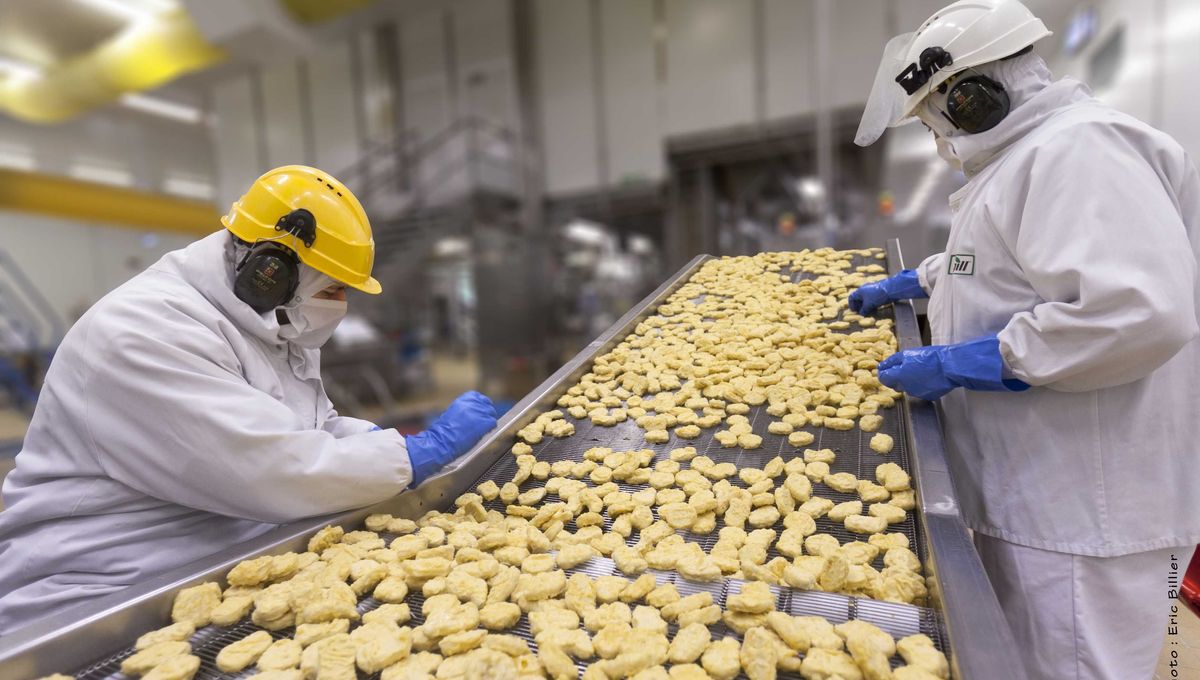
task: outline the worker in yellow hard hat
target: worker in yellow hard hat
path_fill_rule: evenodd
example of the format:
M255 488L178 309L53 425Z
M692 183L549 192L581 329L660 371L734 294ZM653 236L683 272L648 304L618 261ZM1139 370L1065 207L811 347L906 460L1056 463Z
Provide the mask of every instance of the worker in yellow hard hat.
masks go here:
M324 391L320 373L320 348L346 313L345 286L377 295L381 285L371 276L375 250L368 218L351 191L327 173L305 166L285 166L262 175L221 220L226 228L168 255L96 303L66 335L49 370L23 448L3 485L4 512L0 514L0 634L258 536L280 523L371 505L418 483L473 446L497 422L494 407L485 396L472 392L459 397L427 431L407 438L363 420L337 415Z

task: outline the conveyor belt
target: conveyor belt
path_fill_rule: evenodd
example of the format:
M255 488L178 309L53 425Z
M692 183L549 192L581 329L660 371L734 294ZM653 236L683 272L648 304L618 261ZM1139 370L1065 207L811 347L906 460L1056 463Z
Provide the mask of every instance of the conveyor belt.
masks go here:
M706 430L695 440L672 439L666 444L647 445L642 438L643 431L629 420L612 427L595 426L588 420L567 419L575 424L576 435L562 440L547 439L533 448L538 461L582 460L582 454L592 447L608 447L617 451L648 448L656 450L656 461L666 459L669 451L676 447L694 446L698 454L710 457L717 463L732 462L740 469L744 467L760 468L777 456L786 461L802 456L802 451L787 444L786 437L767 433L767 424L775 419L766 414L763 407L755 407L748 413L754 433L763 437L763 447L749 452L739 448L723 448L713 440L713 430ZM816 442L804 448L831 448L838 456L830 466L831 473L849 472L861 479L874 480L874 467L887 462L895 462L908 472L909 466L907 453L903 444L902 422L894 408L878 412L885 418L879 431L893 436L896 443L891 455L882 456L871 451L867 445L872 433L863 433L859 430L837 431L820 428L803 428L817 436ZM816 520L817 531L833 535L842 543L865 540L865 536L847 531L841 523L823 517ZM490 479L500 485L512 479L516 469L515 457L509 456L497 461L478 482ZM924 560L916 523L911 512L904 521L890 526L888 532L903 533L909 538L911 548ZM723 521L718 518L717 529L706 535L679 532L687 541L699 543L707 554L716 542ZM860 499L857 493L841 493L818 483L814 483L814 493L838 503ZM633 485L621 482L620 490L632 493L647 488L649 484ZM486 508L504 512L506 505L498 499L484 503ZM532 478L521 485L522 491L546 485ZM735 476L727 480L736 487L747 488L746 484ZM768 553L768 560L780 555L772 546ZM881 552L873 566L883 569ZM783 528L781 519L772 528L781 533ZM605 532L611 528L611 519L605 516ZM635 545L637 534L626 540L629 545ZM566 528L576 531L572 522Z
M771 587L776 594L776 609L797 616L820 616L835 624L859 618L873 624L897 638L922 632L931 637L939 649L946 649L944 628L939 614L933 609L814 591L800 591L785 587ZM253 669L233 674L220 672L215 666L216 655L223 647L262 629L250 622L248 618L229 628L210 626L198 631L191 640L194 653L203 660L196 680L229 680L248 677L254 673ZM732 579L711 583L695 583L683 579L673 572L651 570L659 583L673 582L682 596L704 591L711 593L715 604L724 609L726 597L740 589L742 581ZM120 663L134 652L129 648L87 667L74 674L78 680L124 680L128 677L119 672ZM569 574L581 571L595 577L620 574L609 558L594 558L581 567L565 570ZM415 626L424 623L421 608L424 598L418 591L406 598L414 617L407 625ZM522 616L517 625L506 632L522 637L534 651L537 647L530 632L527 617ZM738 637L721 623L709 626L715 640L728 635ZM379 602L369 597L359 602L359 613L365 613L379 606ZM270 633L275 640L290 637L292 629ZM780 672L779 678L798 679L798 675ZM671 623L667 635L672 639L678 627ZM892 657L893 668L902 664L900 656ZM379 676L360 673L360 677L370 679ZM582 662L577 665L582 670L587 664Z
M731 461L738 467L761 467L778 455L786 461L802 455L802 450L787 444L787 437L768 433L767 426L773 419L762 404L747 412L754 433L763 437L761 449L724 448L712 438L716 429L705 429L697 439L679 440L673 433L670 441L660 444L646 444L643 430L629 419L610 428L593 425L589 419L565 418L575 424L575 435L562 439L547 438L533 448L538 461L582 461L585 450L599 446L620 450L650 448L656 451L656 460L664 460L671 449L689 445L718 463ZM941 618L934 609L829 593L800 591L784 586L771 588L777 594L776 610L798 615L818 615L836 624L855 618L869 621L897 638L920 632L930 636L938 648L950 655ZM805 427L816 439L808 448L830 448L837 453L830 472L849 472L861 479L874 480L874 468L885 462L894 462L910 472L909 457L899 408L879 409L884 422L878 431L891 435L896 445L887 457L874 453L867 444L872 434L857 429L840 431L819 427ZM215 669L215 655L225 646L260 629L247 619L225 630L211 626L195 633L193 648L204 663L196 678L217 680L244 677L253 673L226 674ZM691 583L673 572L651 570L659 583L674 582L682 596L706 590L724 611L726 596L741 589L741 581L727 578L715 583ZM93 665L76 676L82 680L120 679L119 662L133 652L129 649ZM511 480L516 470L515 456L503 454L472 486L491 479L500 485ZM888 531L903 533L924 564L924 547L912 512L903 522L889 527ZM580 570L594 577L621 574L609 558L595 558L577 568L567 570L568 575ZM847 531L841 523L823 517L817 520L817 531L835 536L841 544L866 538ZM716 530L704 535L680 532L686 541L699 543L707 554L716 542L724 521L718 519ZM838 503L859 499L856 493L841 493L816 482L813 493ZM422 624L422 593L415 591L406 599L413 614L411 626ZM525 615L511 632L523 638L536 650ZM735 634L720 623L710 626L714 639ZM380 603L369 597L360 602L360 613L377 607ZM532 477L521 485L523 492L546 484ZM505 504L498 499L485 503L486 508L504 513ZM621 490L632 493L650 486L620 483ZM728 479L734 486L747 487L737 476ZM291 629L271 634L276 638L289 637ZM625 542L634 546L638 536L636 530ZM772 543L767 560L780 555ZM873 566L884 569L882 551ZM611 528L612 519L605 514L605 531ZM668 635L673 638L677 626L670 624ZM772 529L783 532L782 518ZM898 655L892 657L893 666L902 665ZM573 521L568 523L565 530L577 531ZM859 258L855 265L877 262ZM781 672L781 678L799 677ZM803 279L803 272L792 276Z
M595 358L615 345L687 279L706 260L702 256L690 263L522 401L468 455L422 487L366 509L280 527L259 538L62 615L54 616L0 640L0 677L25 678L75 667L80 678L126 680L118 666L131 650L112 653L146 631L166 623L171 601L179 589L207 580L219 579L238 561L264 554L301 550L314 530L328 523L359 529L365 516L381 512L414 519L428 510L448 507L455 497L487 479L505 483L516 468L509 450L515 432L545 410L590 367ZM919 506L903 523L888 528L905 534L927 570L931 606L920 607L828 593L776 588L778 610L797 615L819 615L836 624L854 618L871 622L897 638L919 632L929 635L948 656L959 680L1018 680L1025 676L1010 663L1017 652L961 520L948 476L935 415L928 403L911 400L897 408L879 410L885 421L879 431L892 435L896 446L886 458L870 451L862 432L807 428L818 438L808 448L831 448L839 453L831 471L846 471L870 480L875 466L891 460L912 473ZM796 455L781 437L765 432L769 418L760 406L747 414L764 444L759 450L724 449L713 442L711 429L697 439L645 447L642 431L629 421L612 428L595 427L588 421L575 421L576 435L563 440L548 439L535 447L535 455L542 460L580 459L582 452L596 445L618 449L653 448L662 455L674 447L690 445L716 461L760 467L776 455ZM204 661L197 678L243 678L253 674L253 669L232 675L216 672L214 658L221 648L259 629L247 620L229 628L206 627L192 637L194 652ZM674 581L683 595L707 589L722 608L727 594L741 588L732 578L709 584L691 583L670 572L654 572L660 582ZM896 330L904 347L919 343L911 307L898 304ZM598 557L579 567L594 577L616 573L611 560ZM844 541L864 538L847 534L841 526L822 518L817 529ZM414 617L410 625L420 624L421 593L415 592L408 599ZM814 493L839 501L855 498L815 484ZM709 549L717 538L716 531L706 536L684 535ZM899 269L899 246L893 240L888 247L893 270ZM523 616L515 632L528 639L528 622ZM379 604L369 598L360 601L359 611L368 611ZM710 627L715 638L726 634L722 623ZM290 630L271 634L276 638L289 636ZM523 489L540 483L530 478ZM642 488L622 484L626 492Z

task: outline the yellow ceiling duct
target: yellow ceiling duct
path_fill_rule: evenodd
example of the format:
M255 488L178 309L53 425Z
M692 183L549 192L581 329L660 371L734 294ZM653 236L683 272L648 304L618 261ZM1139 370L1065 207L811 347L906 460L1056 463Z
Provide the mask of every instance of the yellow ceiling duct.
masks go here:
M115 187L38 173L0 169L0 209L35 213L81 221L85 223L100 222L121 227L206 235L220 227L220 214L212 203L186 199L128 188Z
M41 123L57 123L116 100L122 94L156 87L184 74L209 67L225 58L225 53L207 42L184 10L175 10L150 21L135 23L88 54L54 67L39 75L11 75L0 83L0 108L23 121Z
M367 6L375 0L281 0L281 3L294 18L305 23L321 23Z

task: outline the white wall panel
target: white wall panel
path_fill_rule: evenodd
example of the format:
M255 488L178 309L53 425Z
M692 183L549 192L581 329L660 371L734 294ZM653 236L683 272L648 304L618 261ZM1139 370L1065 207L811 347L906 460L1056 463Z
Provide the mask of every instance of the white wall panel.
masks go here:
M382 58L380 42L374 27L358 31L355 46L359 53L360 64L362 65L363 95L362 101L364 130L368 143L381 141L392 138L395 133L395 125L394 100L391 95L391 71L396 65L382 62Z
M404 94L403 99L405 125L421 139L426 139L438 133L448 125L451 116L448 81L446 72L443 17L442 11L436 10L422 13L405 19L401 24L401 44Z
M48 301L54 312L68 322L73 318L75 309L85 309L108 290L98 278L96 262L93 253L93 237L84 226L61 220L28 214L0 211L0 247L16 260L20 268ZM53 248L46 247L51 243L55 244ZM72 272L68 277L62 272Z
M71 149L74 135L69 137L62 134L62 126L31 125L22 123L4 115L0 120L0 167L29 170L36 170L53 174L65 174L73 153Z
M299 79L298 63L288 60L264 69L261 73L261 82L264 112L267 164L272 167L288 164L306 164L314 161L306 157L306 147Z
M74 163L91 165L127 171L133 174L134 184L139 188L150 189L153 183L147 176L140 159L142 141L136 125L123 124L119 117L109 116L84 117L72 121L70 125L75 133L73 148L65 149L65 168L61 167L55 170L69 174Z
M597 166L595 106L588 4L586 0L540 0L535 4L536 64L538 75L539 108L541 112L545 179L547 190L551 193L597 187L600 182Z
M461 110L461 114L487 118L514 130L519 126L517 107L511 0L459 0L454 4L455 37Z
M168 180L185 179L193 183L212 186L213 176L213 144L207 130L199 126L189 126L159 118L150 118L138 126L127 125L125 131L129 136L130 149L127 153L138 181L137 186L149 191L162 192ZM215 186L210 197L215 198Z
M749 123L754 121L754 88L753 11L752 0L666 0L667 54L666 132L670 134L685 133Z
M1106 103L1152 124L1162 124L1152 119L1155 112L1156 81L1162 67L1156 47L1158 20L1155 3L1146 3L1135 0L1109 0L1096 3L1099 17L1099 26L1094 37L1078 54L1069 57L1057 53L1061 44L1061 35L1048 38L1039 45L1039 53L1049 54L1055 77L1069 76L1077 78L1092 86L1095 96ZM1112 35L1123 27L1124 33L1124 45L1121 65L1112 84L1106 87L1096 82L1090 68L1089 61Z
M643 180L661 180L664 176L664 154L660 129L659 99L655 73L653 31L653 4L644 0L604 0L600 5L605 100L604 105L605 130L608 143L609 183Z
M258 132L255 126L251 82L248 75L241 75L219 82L213 89L213 103L218 122L215 132L216 162L218 182L217 205L227 205L240 196L248 185L266 168L260 167L258 156Z
M314 138L314 161L317 167L336 173L354 162L360 156L360 147L351 69L351 45L347 40L326 44L307 60L309 84L308 91Z
M794 0L766 0L765 7L766 74L766 117L770 119L810 113L815 109L814 79L815 59L814 26L815 12L812 2L798 2Z
M1125 27L1123 55L1123 64L1113 85L1106 89L1097 88L1096 94L1105 101L1120 109L1154 125L1160 125L1161 121L1155 119L1158 112L1155 105L1156 81L1161 75L1160 53L1156 50L1158 22L1157 9L1153 4L1123 0L1111 1L1101 5L1102 18L1100 31L1092 45L1093 50L1103 44L1110 31L1115 29L1119 24ZM1091 72L1085 72L1085 77L1091 77Z
M11 255L53 308L67 323L105 294L158 260L164 253L188 245L195 237L172 234L160 234L92 225L30 214L0 211L0 246ZM64 271L72 272L70 276L63 276Z
M1188 151L1193 159L1200 158L1200 127L1196 124L1200 119L1200 96L1191 87L1174 87L1174 83L1186 83L1195 77L1196 68L1200 61L1200 4L1192 0L1167 0L1164 28L1164 70L1160 77L1166 86L1162 89L1162 129L1176 138Z
M184 247L199 237L177 234L157 233L118 228L68 224L63 227L69 232L85 230L90 237L96 289L91 294L93 301L146 269L167 252ZM221 227L216 223L214 230Z
M861 107L867 99L879 62L883 46L890 37L886 25L886 0L855 0L851 2L838 2L830 0L832 25L828 42L831 52L825 65L833 75L830 79L831 93L830 102L833 107L852 106ZM915 30L916 26L904 31Z
M0 167L35 171L55 175L70 175L74 165L85 164L128 174L132 187L150 191L161 191L164 177L169 174L192 176L210 183L214 170L212 137L206 128L133 112L114 106L56 125L27 124L8 117L0 117Z

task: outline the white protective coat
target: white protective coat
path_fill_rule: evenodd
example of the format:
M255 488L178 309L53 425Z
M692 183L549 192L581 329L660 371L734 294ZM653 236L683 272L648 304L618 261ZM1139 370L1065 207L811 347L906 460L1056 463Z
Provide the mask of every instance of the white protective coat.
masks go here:
M1200 176L1182 148L1168 136L1093 99L1083 84L1067 79L1030 88L1045 66L1021 74L1015 88L1029 95L996 129L949 139L970 181L951 197L952 225L946 252L928 258L918 269L922 285L930 294L929 313L933 344L950 344L998 333L1003 357L1012 375L1034 386L1019 394L955 389L940 400L952 469L968 526L978 532L1024 546L1088 556L1114 556L1200 543L1200 487L1194 480L1200 459L1200 343L1197 338L1197 252L1200 248Z
M1006 615L1029 680L1151 680L1168 630L1170 608L1177 603L1166 596L1172 562L1176 570L1192 550L1165 549L1105 558L1083 556L1029 548L976 533L975 544Z
M96 303L66 335L50 368L17 465L3 485L5 509L0 515L0 634L95 597L109 593L259 535L280 523L369 505L400 493L412 478L403 438L394 430L370 431L372 423L337 415L324 392L319 372L320 353L282 341L274 314L258 315L232 294L233 250L228 232L220 231L166 257Z

